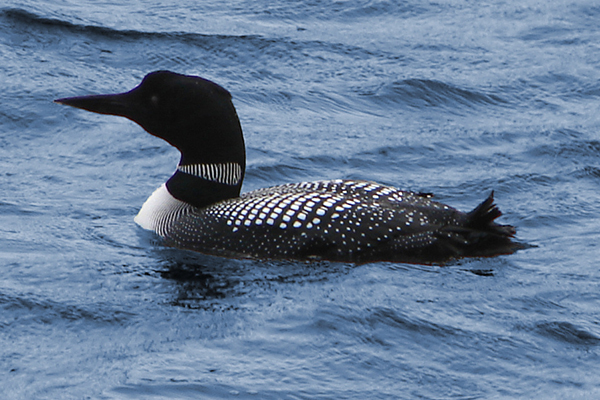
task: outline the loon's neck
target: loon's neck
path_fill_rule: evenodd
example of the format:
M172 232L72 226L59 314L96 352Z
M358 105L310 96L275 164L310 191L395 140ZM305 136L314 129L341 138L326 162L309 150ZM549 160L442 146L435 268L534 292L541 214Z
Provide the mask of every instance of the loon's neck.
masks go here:
M193 207L202 208L223 200L239 196L244 174L244 165L236 163L219 163L217 164L180 164L172 177L148 198L135 218L136 223L145 229L154 231L161 236L165 236L171 224L176 221L183 215L191 211Z
M244 172L244 164L230 162L226 163L205 164L201 163L193 164L179 164L176 171L166 183L166 187L170 194L176 199L197 207L204 207L223 200L239 196L243 180Z

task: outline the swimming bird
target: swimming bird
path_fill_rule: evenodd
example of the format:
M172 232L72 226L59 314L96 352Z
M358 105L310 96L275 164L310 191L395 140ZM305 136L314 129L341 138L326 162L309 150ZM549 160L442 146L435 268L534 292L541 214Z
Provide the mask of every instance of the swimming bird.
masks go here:
M472 211L466 213L432 200L430 195L406 191L364 180L330 180L285 184L240 194L246 164L244 140L240 123L229 92L217 84L200 77L183 75L167 71L157 71L146 75L138 86L125 93L62 98L55 102L98 113L125 117L137 123L149 133L164 140L179 150L181 157L175 173L146 200L135 220L141 227L156 233L170 246L213 255L237 258L309 260L326 260L358 263L381 261L436 264L463 257L492 256L514 252L519 246L512 239L516 231L512 226L497 224L494 220L502 214L493 201L493 193Z

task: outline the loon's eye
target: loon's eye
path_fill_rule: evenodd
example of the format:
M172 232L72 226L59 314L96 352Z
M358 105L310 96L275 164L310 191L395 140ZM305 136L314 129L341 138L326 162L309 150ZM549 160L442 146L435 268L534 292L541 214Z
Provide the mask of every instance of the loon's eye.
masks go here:
M150 99L153 106L158 106L159 100L159 99L158 95L152 95Z

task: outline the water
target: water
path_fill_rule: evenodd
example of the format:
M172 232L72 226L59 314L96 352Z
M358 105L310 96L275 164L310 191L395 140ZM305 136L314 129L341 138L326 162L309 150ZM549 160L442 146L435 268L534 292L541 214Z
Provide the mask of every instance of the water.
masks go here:
M0 7L1 100L0 121L0 388L6 399L257 398L407 399L590 398L600 397L600 228L600 8L595 1L415 2L349 0L341 2L161 1L147 2L7 0ZM436 199L468 211L493 190L504 215L500 221L517 226L519 240L536 246L509 256L458 261L443 267L382 263L360 265L228 260L169 250L134 225L133 217L149 194L170 176L178 160L177 152L125 119L92 114L51 103L58 97L126 91L136 85L147 72L160 69L199 75L218 82L232 92L245 133L249 161L244 190L297 181L336 178L369 179L403 188L436 193Z

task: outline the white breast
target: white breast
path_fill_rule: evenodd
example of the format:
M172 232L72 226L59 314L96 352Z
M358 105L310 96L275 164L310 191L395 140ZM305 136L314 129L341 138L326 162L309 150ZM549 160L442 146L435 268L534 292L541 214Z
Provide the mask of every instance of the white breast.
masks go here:
M139 225L145 229L153 231L164 237L170 225L194 207L173 197L167 189L164 183L159 188L155 190L149 198L145 202L134 220Z

